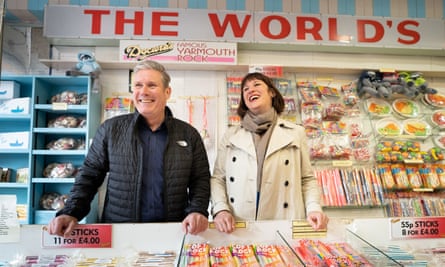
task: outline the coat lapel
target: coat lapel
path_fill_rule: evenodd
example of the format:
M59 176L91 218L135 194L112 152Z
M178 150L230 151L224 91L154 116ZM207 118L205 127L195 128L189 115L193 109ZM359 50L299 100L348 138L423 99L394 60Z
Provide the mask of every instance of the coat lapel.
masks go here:
M277 151L287 146L293 142L295 138L296 137L290 134L294 132L286 130L293 127L294 129L294 125L282 120L278 120L276 124L271 137L269 143L268 149L266 153L266 157L267 157Z
M256 154L252 136L251 133L242 128L240 128L238 133L231 136L230 140L229 140L232 145L246 152L253 157L256 157Z

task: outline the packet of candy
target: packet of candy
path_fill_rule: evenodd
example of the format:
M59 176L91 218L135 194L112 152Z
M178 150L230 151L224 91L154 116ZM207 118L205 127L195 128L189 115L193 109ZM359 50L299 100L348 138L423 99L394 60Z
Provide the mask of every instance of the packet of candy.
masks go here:
M286 266L282 260L277 249L275 245L269 244L258 244L254 246L254 247L257 258L261 266L280 267L286 267Z
M232 254L233 257L235 261L237 267L260 267L260 265L257 260L255 256L255 253L252 246L250 245L239 244L235 244L231 246Z
M208 267L209 265L209 245L206 243L193 243L189 244L186 244L184 248L186 253L185 252L186 258L186 265L187 267L191 266L196 267Z
M234 258L232 256L229 246L218 246L214 247L211 247L209 252L210 258L210 266L213 267L236 267Z

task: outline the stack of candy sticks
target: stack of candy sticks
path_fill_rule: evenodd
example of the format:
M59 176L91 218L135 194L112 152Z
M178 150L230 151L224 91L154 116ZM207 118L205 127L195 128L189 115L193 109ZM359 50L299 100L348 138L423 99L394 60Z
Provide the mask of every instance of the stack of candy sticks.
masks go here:
M315 266L320 267L328 266L331 267L369 267L373 265L370 262L353 249L346 243L326 243L320 240L303 238L305 239L299 239L295 245L282 245L271 243L243 244L245 243L226 245L212 246L207 243L201 242L184 245L185 257L182 262L181 266L192 267L287 267Z
M353 266L368 267L372 266L372 264L349 246L345 243L325 243L319 240L301 239L295 247L294 249L300 258L306 266L318 266L341 267Z
M383 204L383 192L382 183L374 168L359 167L357 168L321 168L315 170L315 174L322 189L322 194L323 202L325 206L378 206Z
M300 267L304 266L303 264L296 255L294 251L291 250L288 246L282 245L276 245L276 248L280 255L286 267Z

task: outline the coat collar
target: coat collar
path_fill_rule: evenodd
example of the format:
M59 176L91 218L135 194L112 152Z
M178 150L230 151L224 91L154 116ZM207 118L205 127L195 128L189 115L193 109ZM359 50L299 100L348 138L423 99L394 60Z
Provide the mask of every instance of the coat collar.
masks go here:
M266 152L266 157L271 154L295 141L295 132L291 130L299 127L295 124L290 122L283 119L279 118L273 130L272 134L267 151ZM242 149L251 155L251 156L256 157L255 147L253 142L251 133L247 131L243 128L239 127L237 131L230 137L229 142L234 146Z
M277 151L290 144L295 140L295 131L292 130L298 128L295 124L290 122L283 119L278 119L277 123L275 127L269 142L269 145L266 153L266 157L271 154L272 154Z

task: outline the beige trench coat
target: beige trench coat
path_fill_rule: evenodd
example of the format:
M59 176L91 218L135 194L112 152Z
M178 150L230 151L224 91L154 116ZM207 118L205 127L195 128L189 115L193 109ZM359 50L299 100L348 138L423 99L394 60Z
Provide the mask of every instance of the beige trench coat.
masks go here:
M322 210L320 204L320 189L311 166L306 136L303 127L284 120L279 119L272 133L263 167L258 213L256 217L257 189L257 163L255 149L251 133L238 126L229 128L220 142L213 174L211 178L211 192L212 216L223 210L231 210L237 220L256 220L305 219L308 212Z

